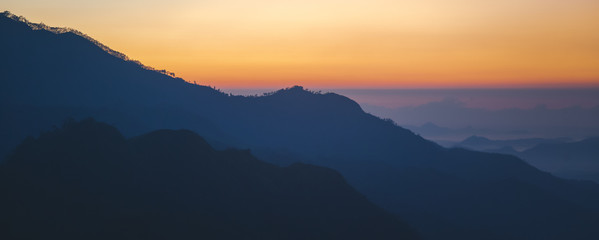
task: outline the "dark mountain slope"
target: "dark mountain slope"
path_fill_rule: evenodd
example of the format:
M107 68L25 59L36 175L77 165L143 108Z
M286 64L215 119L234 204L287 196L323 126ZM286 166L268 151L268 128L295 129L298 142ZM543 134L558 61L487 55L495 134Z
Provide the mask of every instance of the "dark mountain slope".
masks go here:
M41 30L33 30L23 23L6 17L0 17L1 30L8 37L0 38L0 48L7 53L0 65L3 76L11 76L1 79L1 105L2 131L11 133L9 137L2 136L3 147L14 145L28 134L34 134L69 116L78 118L90 116L113 123L129 136L133 133L165 128L187 128L206 136L212 145L218 141L245 148L258 149L265 161L280 162L277 156L289 156L312 164L331 167L341 172L348 182L374 202L395 213L408 216L429 236L443 236L439 239L486 239L494 235L504 239L597 239L596 223L587 220L596 217L599 209L599 186L590 183L563 180L537 170L519 159L506 155L482 153L457 149L444 149L392 123L363 112L356 103L345 97L332 93L322 94L310 92L298 87L283 90L261 97L228 96L210 88L194 85L155 71L148 70L107 53L85 38L74 34L57 34ZM547 204L530 204L531 200L543 199ZM547 211L556 213L550 217L540 214ZM44 84L44 88L36 87L37 83ZM576 227L561 228L571 224Z
M90 120L79 122L69 122L62 128L43 134L37 139L30 138L20 145L7 161L0 165L0 185L4 194L0 201L0 209L3 229L0 233L1 239L233 239L416 239L414 232L404 224L371 203L347 184L341 175L330 169L303 164L296 164L283 168L259 161L246 151L233 150L215 151L201 137L190 131L161 130L127 140L115 128Z

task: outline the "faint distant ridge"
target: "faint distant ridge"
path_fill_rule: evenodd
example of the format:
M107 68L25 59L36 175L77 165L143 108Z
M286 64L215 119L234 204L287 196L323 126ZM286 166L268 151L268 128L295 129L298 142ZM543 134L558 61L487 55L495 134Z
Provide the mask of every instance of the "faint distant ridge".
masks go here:
M122 53L112 49L98 41L86 34L74 29L66 27L54 27L48 26L43 23L33 23L29 21L23 16L18 16L14 14L9 11L5 11L0 13L2 15L15 21L21 22L26 24L33 30L43 30L57 34L71 33L84 38L97 46L103 50L111 55L126 61L134 63L138 65L142 68L148 70L154 71L160 73L173 77L175 77L175 74L166 70L159 70L149 66L144 65L140 61L129 58L128 56Z
M454 146L461 147L473 150L484 151L488 151L495 152L500 149L510 149L508 147L512 148L520 152L537 146L543 144L558 144L572 142L573 140L569 138L564 137L558 138L530 138L514 139L498 140L494 140L480 136L474 135L467 138Z
M485 137L477 136L478 135L473 135L464 140L461 144L470 145L477 145L492 144L493 142L493 141Z
M552 142L540 144L534 147L521 152L519 156L537 168L550 172L558 176L566 178L577 179L591 180L599 183L599 160L597 156L599 156L599 137L592 137L580 141L572 142Z

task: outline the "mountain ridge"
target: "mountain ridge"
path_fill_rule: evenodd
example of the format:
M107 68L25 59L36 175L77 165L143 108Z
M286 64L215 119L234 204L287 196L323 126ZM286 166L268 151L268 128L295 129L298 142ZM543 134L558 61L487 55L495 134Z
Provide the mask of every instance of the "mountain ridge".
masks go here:
M105 45L95 39L84 33L72 28L62 27L53 27L46 25L42 23L35 23L28 21L24 16L18 16L14 14L9 11L4 11L0 13L0 14L8 18L25 24L33 30L43 30L58 34L70 33L81 37L93 43L97 46L111 55L121 59L128 62L132 62L147 70L155 71L175 78L175 73L164 70L159 70L143 64L139 61L131 59L128 56Z
M520 157L541 169L551 172L559 176L566 178L585 180L591 180L599 183L599 160L597 157L599 153L599 137L591 137L579 141L560 143L543 143L519 153Z

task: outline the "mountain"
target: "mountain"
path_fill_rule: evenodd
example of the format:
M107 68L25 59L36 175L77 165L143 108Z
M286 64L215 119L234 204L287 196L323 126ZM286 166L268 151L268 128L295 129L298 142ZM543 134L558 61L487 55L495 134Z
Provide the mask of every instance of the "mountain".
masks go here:
M299 163L286 167L279 167L258 160L247 151L239 150L216 151L200 136L188 130L160 130L126 140L114 127L89 119L78 122L67 122L63 127L43 134L37 139L30 138L17 147L13 154L0 167L0 185L4 193L0 201L0 210L4 231L0 232L1 239L248 239L416 239L415 233L406 225L370 202L346 183L342 176L333 170Z
M599 137L595 137L575 142L561 143L545 143L524 151L517 155L521 157L531 164L543 170L565 178L581 179L592 180L599 183Z
M211 88L188 83L164 73L144 67L100 46L94 41L73 31L46 29L5 13L0 18L0 29L6 37L0 38L0 48L5 57L0 60L0 130L4 133L0 140L6 153L27 135L35 135L68 117L79 119L90 116L116 126L126 137L158 129L189 129L205 137L210 144L220 149L232 146L252 150L262 160L283 165L296 161L332 168L340 172L351 185L373 202L410 223L427 239L596 239L599 235L596 224L599 218L599 185L590 182L565 180L539 170L513 156L443 148L393 123L366 113L352 99L332 93L315 93L297 86L256 97L231 96Z

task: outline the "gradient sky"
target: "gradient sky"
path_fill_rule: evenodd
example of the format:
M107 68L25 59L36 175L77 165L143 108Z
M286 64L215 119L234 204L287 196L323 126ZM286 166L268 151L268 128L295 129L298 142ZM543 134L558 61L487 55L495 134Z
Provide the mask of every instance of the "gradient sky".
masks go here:
M258 0L252 1L230 0L172 0L168 1L142 0L124 1L120 0L87 1L77 0L2 0L0 7L35 22L78 29L114 49L155 68L168 70L189 81L221 88L245 88L283 87L297 84L315 88L446 87L496 87L599 86L599 0L511 0L495 1L473 0L421 0L417 1L383 0L356 1L352 0Z

